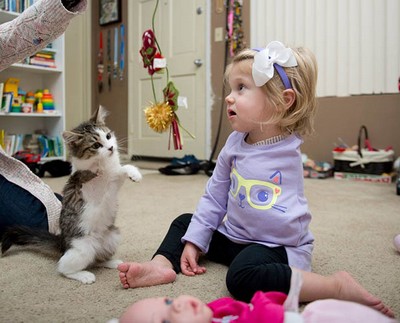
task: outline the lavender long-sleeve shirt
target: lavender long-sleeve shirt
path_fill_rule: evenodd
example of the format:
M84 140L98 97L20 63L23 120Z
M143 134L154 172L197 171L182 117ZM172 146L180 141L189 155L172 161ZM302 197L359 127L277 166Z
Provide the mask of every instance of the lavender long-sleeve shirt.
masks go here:
M302 141L298 136L292 135L275 144L258 146L249 145L245 141L246 133L233 132L228 139L218 158L217 164L212 176L207 183L206 190L200 201L194 214L190 225L182 241L189 241L199 247L203 252L207 252L213 232L217 230L233 241L239 243L257 243L272 247L285 246L290 266L309 271L311 270L311 257L314 239L309 229L311 218L307 201L304 194L303 171L300 148Z

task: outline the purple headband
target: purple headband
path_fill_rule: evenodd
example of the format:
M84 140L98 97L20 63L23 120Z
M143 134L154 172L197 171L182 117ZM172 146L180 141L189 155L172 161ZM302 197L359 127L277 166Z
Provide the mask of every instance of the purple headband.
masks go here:
M276 63L273 64L273 65L275 69L278 73L286 89L292 89L292 85L283 67L279 65Z

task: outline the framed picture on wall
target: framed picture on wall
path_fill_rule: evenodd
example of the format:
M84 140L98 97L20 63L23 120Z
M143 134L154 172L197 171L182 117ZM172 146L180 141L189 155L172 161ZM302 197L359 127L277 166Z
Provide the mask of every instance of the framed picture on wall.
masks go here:
M121 0L100 0L99 3L99 24L102 26L122 21L121 20Z

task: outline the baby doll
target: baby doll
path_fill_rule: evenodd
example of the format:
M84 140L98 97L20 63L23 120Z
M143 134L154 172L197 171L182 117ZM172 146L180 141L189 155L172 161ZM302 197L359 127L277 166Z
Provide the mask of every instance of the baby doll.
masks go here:
M334 323L359 322L394 323L398 321L385 315L367 306L353 302L331 299L320 300L309 303L300 314L298 310L298 299L302 282L300 272L293 271L290 290L287 296L280 292L256 292L249 303L237 301L229 297L220 298L207 304L192 296L182 295L174 299L164 297L143 299L130 306L121 317L118 322L123 323L145 323L149 322L172 323L186 322L197 323L228 322L243 323L258 322L281 323L310 323L315 322Z

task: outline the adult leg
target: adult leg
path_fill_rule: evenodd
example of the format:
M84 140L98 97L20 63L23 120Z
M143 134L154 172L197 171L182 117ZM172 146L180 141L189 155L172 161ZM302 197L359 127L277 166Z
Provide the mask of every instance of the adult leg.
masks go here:
M40 200L39 200L26 190L15 184L9 181L0 174L0 238L8 226L20 225L27 226L31 228L36 228L48 230L48 225L47 212L45 207Z
M256 291L279 291L289 293L291 276L292 271L288 264L288 260L286 250L282 247L271 248L258 244L252 244L245 247L235 258L232 262L228 270L226 278L226 282L228 290L236 299L249 302Z
M130 288L150 286L169 283L175 281L176 277L176 274L180 273L180 259L184 248L184 244L182 244L181 239L186 232L191 220L192 214L183 214L172 222L168 231L164 239L151 260L143 263L127 262L123 263L118 266L120 280L124 288Z

